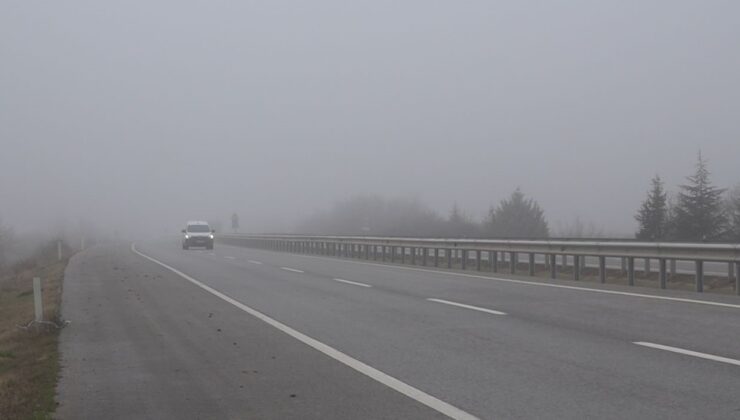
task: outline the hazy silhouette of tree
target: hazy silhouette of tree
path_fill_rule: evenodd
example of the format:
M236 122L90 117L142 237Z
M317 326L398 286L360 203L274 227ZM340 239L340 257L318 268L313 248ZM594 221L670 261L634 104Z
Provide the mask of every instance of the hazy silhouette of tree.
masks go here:
M455 202L451 210L446 223L446 227L443 232L445 236L452 237L475 237L480 236L480 229L478 224L472 220L472 218L459 208L457 202Z
M660 176L656 175L652 180L652 187L637 213L635 217L639 224L638 230L635 236L638 239L655 241L664 239L666 235L667 213L667 196Z
M488 229L490 234L494 237L511 238L545 238L549 236L549 228L542 209L536 201L530 198L526 198L518 187L508 199L502 200L498 206L490 210L489 215Z
M671 225L676 239L686 241L707 241L716 240L726 233L726 217L723 206L722 197L725 189L714 187L710 180L710 174L706 163L699 151L694 174L686 178L688 183L681 186Z
M740 242L740 184L734 187L729 193L727 199L726 206L729 226L728 231L728 239L735 242Z
M444 236L444 221L434 212L422 204L419 200L412 198L404 198L388 199L375 195L360 195L335 203L332 209L317 214L307 219L298 226L297 230L302 233L348 235L405 236Z

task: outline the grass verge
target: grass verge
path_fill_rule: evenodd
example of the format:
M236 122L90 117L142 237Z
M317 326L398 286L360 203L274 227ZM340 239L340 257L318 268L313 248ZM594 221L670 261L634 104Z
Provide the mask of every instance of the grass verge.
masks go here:
M60 323L59 314L63 276L68 259L57 261L56 242L39 250L33 257L16 264L0 277L0 419L51 419L56 406L55 391L59 368L58 345L59 329L50 326L31 327L26 330L16 327L27 325L34 317L33 294L32 281L33 277L41 277L43 286L44 319ZM68 249L65 255L69 255Z

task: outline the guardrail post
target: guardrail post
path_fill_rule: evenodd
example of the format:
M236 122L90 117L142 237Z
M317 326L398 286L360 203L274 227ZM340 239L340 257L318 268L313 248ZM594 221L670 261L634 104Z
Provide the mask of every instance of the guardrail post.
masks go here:
M439 248L435 248L434 251L434 266L437 267L439 266Z
M626 274L628 273L627 266L627 261L625 257L622 257L621 260L621 270L622 274Z
M734 264L735 263L732 262L728 263L728 280L732 283L735 277L734 272Z
M534 253L530 253L529 256L529 265L528 267L530 276L534 276L535 274L536 267L535 266L535 255Z
M428 252L428 248L422 248L422 264L423 266L427 266L427 260Z
M557 259L555 254L552 254L545 257L550 259L550 275L551 279L556 279L557 277Z
M696 292L703 292L704 280L703 265L703 261L701 260L696 260L695 263L696 270L695 279Z
M604 256L599 256L599 280L602 284L606 282L606 257Z
M497 273L498 271L498 252L496 251L491 251L489 255L489 258L490 268L492 272Z
M401 257L401 264L405 264L406 256L406 247L402 246L400 247Z
M634 264L635 258L633 257L628 257L627 259L628 281L629 286L634 286L635 284L635 268Z
M467 254L467 250L462 250L460 251L461 261L461 266L462 270L465 270L466 268L467 259L468 255Z
M574 278L575 282L580 280L581 268L581 261L582 257L578 255L574 255L573 257L574 263Z
M447 259L447 268L450 269L452 268L452 250L450 249L446 249L445 252Z
M412 265L416 265L417 248L415 247L411 247L411 263Z
M510 259L509 265L511 275L516 273L516 254L513 252L509 253Z
M386 245L382 245L381 248L381 253L382 259L381 261L385 262L386 260Z
M476 252L476 261L477 271L481 271L481 267L482 259L481 252L482 251L478 250Z
M365 244L364 247L365 255L365 259L368 260L369 260L369 245Z
M644 265L645 263L644 270L644 276L647 277L650 275L651 271L650 262L650 258L645 258Z
M660 289L666 289L667 271L666 263L667 263L666 259L664 258L660 258L659 261L659 285Z
M735 291L736 295L740 296L740 262L736 262L735 265Z

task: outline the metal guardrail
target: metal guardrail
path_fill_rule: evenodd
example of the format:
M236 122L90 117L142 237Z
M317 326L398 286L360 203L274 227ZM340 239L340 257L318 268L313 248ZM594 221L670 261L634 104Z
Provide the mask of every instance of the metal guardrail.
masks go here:
M426 266L429 262L439 267L441 254L450 269L457 259L462 269L466 270L472 251L476 270L482 270L482 253L487 253L488 269L497 273L499 266L499 254L509 255L509 271L516 274L520 254L528 254L528 273L534 276L536 268L535 255L545 255L545 265L550 271L550 277L556 279L560 269L567 265L566 255L572 257L574 279L579 281L585 257L598 257L599 280L604 283L606 279L606 257L622 258L622 270L627 273L628 285L635 285L635 259L657 259L659 263L659 282L661 288L665 288L670 262L670 272L675 273L675 261L693 261L695 266L695 291L702 292L704 288L704 262L719 262L728 264L728 276L734 279L736 294L740 295L740 244L711 244L695 243L607 241L549 240L506 240L341 236L268 235L224 234L217 238L223 243L235 245L291 252L335 256L406 262L407 257L412 265L419 263ZM562 261L559 268L557 260L558 255Z

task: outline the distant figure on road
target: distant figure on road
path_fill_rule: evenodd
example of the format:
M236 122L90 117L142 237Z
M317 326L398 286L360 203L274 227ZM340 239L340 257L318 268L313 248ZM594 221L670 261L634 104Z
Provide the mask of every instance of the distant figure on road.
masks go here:
M232 229L234 232L238 232L239 228L239 218L237 214L235 213L233 213L231 217L231 223Z

